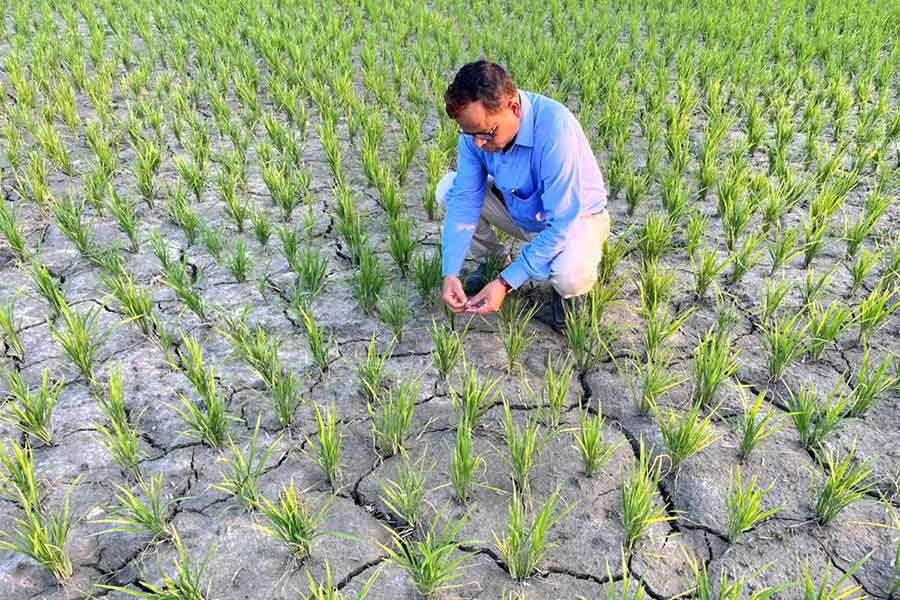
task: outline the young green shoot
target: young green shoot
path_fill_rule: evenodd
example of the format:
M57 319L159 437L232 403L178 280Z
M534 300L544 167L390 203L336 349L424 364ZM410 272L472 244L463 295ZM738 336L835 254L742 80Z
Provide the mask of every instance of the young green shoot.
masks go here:
M747 531L759 523L779 512L781 507L763 510L762 501L775 484L771 483L767 488L757 488L757 479L755 475L745 486L742 480L741 470L739 466L732 472L731 483L725 501L729 516L728 535L729 542L733 544L741 534Z

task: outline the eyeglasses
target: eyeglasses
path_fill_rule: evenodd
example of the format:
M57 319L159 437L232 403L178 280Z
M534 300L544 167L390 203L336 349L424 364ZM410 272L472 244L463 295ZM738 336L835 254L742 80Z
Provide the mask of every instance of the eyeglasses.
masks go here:
M460 135L466 135L475 138L487 141L492 140L499 125L499 123L493 127L493 128L486 132L469 133L464 131L458 126L457 131Z

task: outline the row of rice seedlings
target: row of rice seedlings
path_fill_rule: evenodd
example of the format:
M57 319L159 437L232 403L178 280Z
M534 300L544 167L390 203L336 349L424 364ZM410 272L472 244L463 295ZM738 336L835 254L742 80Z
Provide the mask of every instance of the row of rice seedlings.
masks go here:
M145 457L145 453L140 449L139 441L140 435L135 426L131 425L126 409L121 364L116 368L110 368L107 385L96 394L99 407L107 418L108 425L100 423L95 424L99 442L104 446L112 459L126 474L139 481L143 480L139 465Z
M245 454L238 448L230 434L227 437L227 452L219 456L217 460L222 464L219 470L222 477L221 481L213 485L214 488L238 499L247 510L251 510L258 505L259 497L256 487L256 482L261 475L265 473L270 456L282 439L283 434L278 436L265 450L258 454L257 442L261 419L259 414Z
M52 413L64 383L64 378L60 378L51 384L48 370L43 368L41 387L34 393L23 380L20 373L15 370L9 370L5 373L8 388L12 401L6 403L0 415L0 421L9 425L49 446L54 444L52 421Z

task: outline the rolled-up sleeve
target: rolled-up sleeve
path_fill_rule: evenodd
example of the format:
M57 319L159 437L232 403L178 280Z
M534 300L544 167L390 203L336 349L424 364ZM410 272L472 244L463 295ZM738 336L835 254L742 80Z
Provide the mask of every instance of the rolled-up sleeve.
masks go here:
M518 257L500 273L513 288L519 287L529 279L544 280L549 278L552 260L565 248L573 230L573 224L580 214L582 201L579 195L582 173L578 132L568 120L561 119L555 124L556 134L539 150L540 172L543 185L542 202L546 227L528 243L524 245Z
M444 277L451 275L458 276L471 243L472 237L478 224L483 203L487 178L487 171L484 163L468 136L459 136L457 173L453 184L446 197L446 210L442 230L442 269Z

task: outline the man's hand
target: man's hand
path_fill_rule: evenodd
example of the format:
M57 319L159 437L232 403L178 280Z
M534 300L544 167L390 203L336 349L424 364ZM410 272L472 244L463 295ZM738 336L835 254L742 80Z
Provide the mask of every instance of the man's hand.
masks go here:
M489 283L467 303L466 312L473 312L477 314L485 314L499 310L508 292L505 286L498 278Z
M468 299L463 289L461 282L457 276L449 275L444 278L442 294L442 298L449 309L455 313L460 313L467 309Z

